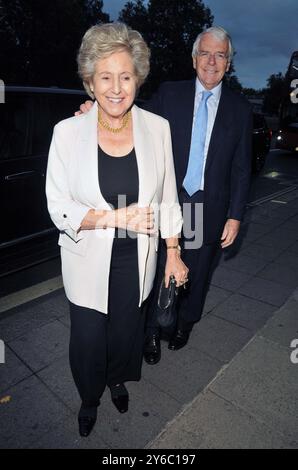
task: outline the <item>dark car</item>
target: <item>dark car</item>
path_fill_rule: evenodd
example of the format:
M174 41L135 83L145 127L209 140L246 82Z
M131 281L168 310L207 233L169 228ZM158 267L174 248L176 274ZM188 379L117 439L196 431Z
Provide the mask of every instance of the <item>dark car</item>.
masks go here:
M254 173L258 173L263 168L265 163L266 157L270 149L272 134L271 128L269 129L264 116L258 113L253 113L253 152L252 169Z
M1 211L0 252L0 275L15 270L19 266L29 265L44 258L48 252L45 248L52 234L56 235L56 230L48 214L45 192L45 180L48 152L54 126L58 121L71 116L87 96L84 91L49 88L5 87L5 102L0 104L0 189ZM56 242L54 252L58 254Z

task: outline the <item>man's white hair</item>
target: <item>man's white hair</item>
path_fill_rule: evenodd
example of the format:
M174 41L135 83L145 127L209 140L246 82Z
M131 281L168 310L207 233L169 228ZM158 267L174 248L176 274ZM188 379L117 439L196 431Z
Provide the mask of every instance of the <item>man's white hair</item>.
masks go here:
M193 45L192 54L193 58L197 55L199 48L200 42L202 38L206 33L210 33L211 34L217 39L221 41L228 41L228 59L230 63L231 61L234 53L230 35L229 35L227 31L221 27L215 26L213 26L209 28L200 33L197 37Z

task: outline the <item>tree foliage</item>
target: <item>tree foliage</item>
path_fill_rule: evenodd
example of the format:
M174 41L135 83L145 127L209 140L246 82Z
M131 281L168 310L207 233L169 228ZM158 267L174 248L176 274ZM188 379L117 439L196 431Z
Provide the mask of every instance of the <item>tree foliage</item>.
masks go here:
M102 12L103 2L96 0L53 0L49 1L33 0L0 0L0 56L2 73L0 78L7 84L72 87L80 84L77 75L76 56L83 34L89 26L96 23L109 21L109 16Z
M135 0L133 1L128 1L125 5L121 11L119 15L119 21L123 22L128 25L133 29L140 31L143 35L146 40L149 41L150 24L148 10L145 6L143 0Z
M265 113L272 114L278 114L280 105L285 93L285 76L281 72L274 74L270 75L267 81L267 86L264 91L264 102L263 109Z

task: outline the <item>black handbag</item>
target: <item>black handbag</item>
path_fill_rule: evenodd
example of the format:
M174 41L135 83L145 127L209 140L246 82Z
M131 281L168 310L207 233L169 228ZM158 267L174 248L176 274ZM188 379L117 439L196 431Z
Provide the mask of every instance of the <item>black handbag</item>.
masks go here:
M178 294L178 287L176 286L176 282L175 277L171 274L168 287L165 287L165 279L163 278L160 286L158 299L157 320L161 327L166 328L173 326L176 322L177 314L175 304Z

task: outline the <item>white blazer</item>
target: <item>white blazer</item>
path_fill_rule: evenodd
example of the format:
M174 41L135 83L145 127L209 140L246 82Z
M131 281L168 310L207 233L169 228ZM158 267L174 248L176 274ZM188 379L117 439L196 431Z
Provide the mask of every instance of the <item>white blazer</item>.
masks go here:
M97 103L95 102L89 113L63 120L55 126L49 154L46 183L46 192L49 212L52 220L60 232L58 243L61 247L62 273L65 291L69 300L78 305L94 309L104 313L108 312L108 296L109 274L114 234L115 228L87 230L77 232L84 217L91 208L99 210L112 210L101 194L98 179ZM132 111L133 136L139 176L139 194L138 203L139 207L152 206L154 210L156 229L160 230L161 238L169 238L180 233L182 225L182 217L177 195L169 122L156 115L141 109L134 105ZM141 234L137 235L140 298L139 305L147 298L152 288L156 266L158 239L158 230L155 236Z

